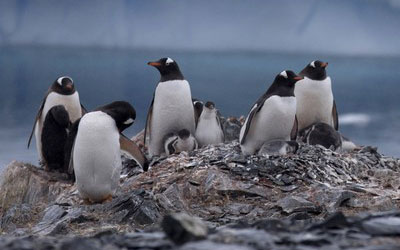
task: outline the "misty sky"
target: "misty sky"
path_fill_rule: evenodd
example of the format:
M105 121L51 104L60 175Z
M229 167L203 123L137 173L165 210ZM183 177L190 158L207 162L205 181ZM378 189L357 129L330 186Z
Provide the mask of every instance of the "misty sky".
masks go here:
M111 48L143 48L205 50L260 50L288 52L310 52L334 54L389 55L400 55L400 0L280 0L270 1L254 0L242 1L236 0L202 1L188 0L166 1L160 0L150 1L116 0L55 1L49 0L30 1L26 0L1 0L0 5L0 45L85 46Z

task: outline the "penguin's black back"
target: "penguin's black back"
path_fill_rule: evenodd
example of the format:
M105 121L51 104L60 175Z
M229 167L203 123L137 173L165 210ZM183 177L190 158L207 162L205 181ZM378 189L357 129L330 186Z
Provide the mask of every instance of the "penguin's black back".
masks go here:
M70 123L70 121L68 113L63 105L58 105L51 108L47 114L45 119L41 136L42 146L42 154L47 166L48 170L60 170L65 173L65 169L63 169L64 163L64 150L68 134L67 129Z

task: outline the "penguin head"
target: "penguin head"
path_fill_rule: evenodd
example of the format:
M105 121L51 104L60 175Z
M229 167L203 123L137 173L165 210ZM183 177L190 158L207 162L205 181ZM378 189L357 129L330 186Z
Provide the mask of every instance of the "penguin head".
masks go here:
M178 134L178 135L181 140L185 140L185 139L189 138L190 134L190 131L186 129L183 129L179 131Z
M152 66L156 68L157 68L161 75L161 78L160 82L163 82L173 80L183 80L184 78L180 70L178 65L175 61L168 57L169 58L162 58L157 61L153 62L148 62L148 65Z
M136 116L136 112L134 108L127 102L123 101L116 101L101 107L100 107L95 110L101 111L108 114L109 115L115 120L117 128L118 128L119 132L121 132L127 128L132 125L135 120Z
M202 112L204 104L203 106L203 102L196 99L191 100L193 101L193 105L195 110L196 111L200 113Z
M326 67L328 66L328 62L324 62L317 60L309 63L299 74L300 75L309 78L313 80L323 80L327 77L326 72Z
M215 104L213 102L209 101L207 103L206 101L205 107L212 110L213 109L215 109Z
M52 85L51 90L63 95L70 95L74 93L75 91L74 84L72 78L67 76L61 76L63 77L59 77L57 80L56 79Z
M279 86L283 86L291 88L294 88L295 83L298 81L303 79L303 77L296 75L293 71L289 70L284 70L286 71L283 71L275 77L275 82L279 84Z

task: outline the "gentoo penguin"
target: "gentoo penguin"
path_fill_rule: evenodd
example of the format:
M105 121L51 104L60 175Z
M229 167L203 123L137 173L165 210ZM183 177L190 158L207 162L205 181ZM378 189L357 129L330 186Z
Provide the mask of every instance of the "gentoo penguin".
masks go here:
M267 156L280 156L285 155L291 153L296 153L297 150L299 146L299 144L295 141L274 140L274 141L265 142L262 146L258 152L258 155Z
M42 148L42 153L44 158L46 162L46 168L49 170L60 170L63 172L67 172L67 169L64 169L64 154L65 146L68 134L67 130L70 125L70 119L68 113L63 105L56 105L51 108L47 114L44 121L43 130L41 134Z
M204 104L203 103L203 102L197 99L192 99L194 109L195 123L196 128L197 128L198 122L199 119L203 109Z
M45 159L43 159L42 144L42 134L46 116L51 108L57 105L63 105L66 111L68 112L69 118L72 123L79 119L85 111L80 102L79 95L75 89L73 81L70 77L66 76L62 76L55 80L47 92L42 102L38 112L36 116L32 131L28 143L28 149L34 132L36 140L36 145L38 152L39 159L42 164L46 165Z
M183 129L187 129L191 134L195 134L195 125L194 110L191 95L190 85L184 78L176 62L170 58L163 58L155 62L150 62L147 64L156 67L162 76L156 88L153 97L147 116L144 139L144 143L146 146L146 135L149 134L149 155L151 156L159 155L164 152L163 138L170 133L176 133Z
M338 115L335 102L333 96L331 84L331 78L327 76L326 69L328 63L319 61L312 61L298 74L305 78L297 83L295 89L295 94L297 101L297 112L298 126L299 130L303 129L317 122L322 122L332 126L337 131L339 126L338 119Z
M80 119L72 151L71 164L74 170L77 188L82 198L91 202L101 202L111 198L119 185L120 173L122 166L120 148L120 133L134 122L136 115L134 108L128 102L118 101L104 106L86 114Z
M305 143L312 145L320 145L326 148L334 151L341 148L342 143L341 136L337 131L333 129L333 127L325 123L317 122L299 131L299 135L298 140L302 141Z
M190 132L186 129L182 129L176 134L171 133L171 134L166 135L164 139L164 148L166 155L170 155L175 153L179 153L183 151L189 152L198 148L198 144L197 141Z
M224 134L221 122L218 114L216 113L218 112L213 102L207 102L204 107L202 112L199 118L198 124L197 124L195 136L198 142L200 147L213 144L224 143Z
M245 155L255 154L265 142L273 140L284 140L295 139L297 134L296 105L296 99L294 95L294 89L295 83L303 78L297 75L292 71L283 71L277 75L274 81L265 94L260 97L251 109L240 132L240 137L239 139L242 151Z

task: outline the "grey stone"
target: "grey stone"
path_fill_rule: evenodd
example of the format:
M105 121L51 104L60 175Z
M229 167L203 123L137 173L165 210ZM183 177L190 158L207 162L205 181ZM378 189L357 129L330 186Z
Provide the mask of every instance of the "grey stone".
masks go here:
M320 212L320 208L319 208L311 202L301 197L295 196L288 196L278 201L277 204L285 213L290 214L294 212L310 212L315 213Z
M400 217L379 217L377 218L373 218L366 221L362 222L362 229L366 232L372 235L400 235Z
M178 213L165 216L161 224L162 227L167 236L174 242L177 244L182 244L190 241L199 240L203 239L207 237L208 231L207 226L198 218L188 215L184 213Z

